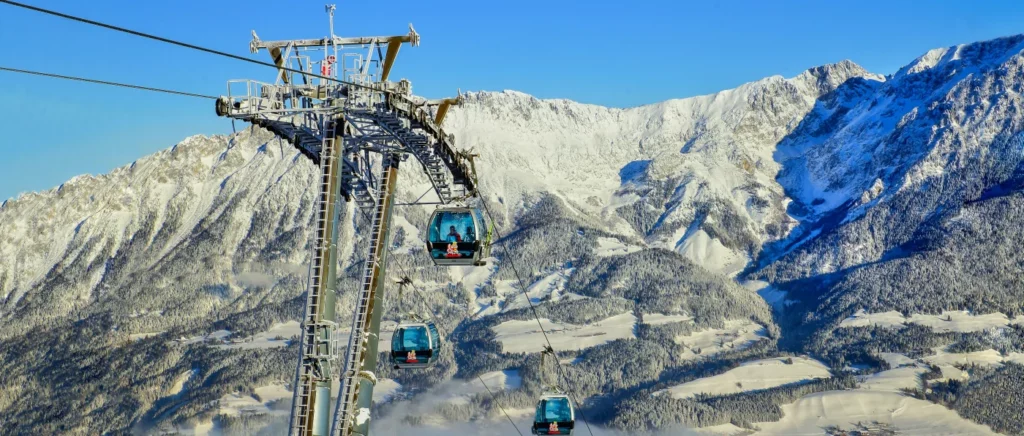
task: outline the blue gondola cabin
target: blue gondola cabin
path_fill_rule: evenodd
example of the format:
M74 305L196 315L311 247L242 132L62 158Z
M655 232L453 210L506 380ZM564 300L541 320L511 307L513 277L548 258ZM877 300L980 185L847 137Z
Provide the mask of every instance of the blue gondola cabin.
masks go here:
M480 209L466 208L437 208L430 217L426 243L428 252L435 265L444 266L479 266L487 263L483 260L489 256L491 232Z
M572 405L568 396L559 394L545 394L541 398L537 406L532 433L536 435L572 435L575 424L574 411Z
M428 321L423 323L401 323L396 329L392 338L391 357L392 363L395 369L419 368L426 368L435 362L439 355L441 343L437 328L433 322Z

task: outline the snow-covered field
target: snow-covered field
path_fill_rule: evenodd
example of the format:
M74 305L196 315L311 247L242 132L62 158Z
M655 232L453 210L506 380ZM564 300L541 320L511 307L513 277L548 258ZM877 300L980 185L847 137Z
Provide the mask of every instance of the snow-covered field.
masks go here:
M636 323L636 317L629 312L604 319L588 325L580 326L569 324L555 323L546 318L540 320L554 349L559 350L579 350L603 344L618 339L635 338L634 328ZM505 321L491 329L496 333L496 338L502 345L503 351L507 353L526 352L531 353L540 351L545 342L540 328L536 320Z
M223 348L251 349L258 348L265 348L282 347L287 346L289 339L293 336L299 336L301 333L301 328L298 321L287 321L289 322L276 324L266 331L257 334L251 337L239 340L232 340L225 344L220 344L216 347Z
M942 372L942 376L937 381L943 381L951 379L964 379L970 376L967 372L956 367L971 364L987 366L997 366L1007 361L1024 364L1024 353L1011 353L1005 356L996 351L991 349L967 353L950 353L944 350L945 347L935 347L932 354L918 359L912 359L902 354L896 353L880 353L879 357L887 361L892 369L859 377L860 389L879 391L899 392L900 388L917 388L921 387L919 375L927 372L930 365L936 365Z
M684 322L693 320L692 316L686 315L669 315L657 313L650 314L643 314L643 323L650 325L658 325L676 322Z
M627 254L639 251L643 248L641 247L632 245L628 245L615 238L602 237L597 239L598 246L594 254L600 257L607 257Z
M523 296L516 280L497 280L493 282L497 296L478 298L478 287L487 281L496 270L493 264L485 268L473 267L458 267L450 268L449 272L454 282L460 282L469 292L467 296L475 308L474 319L511 310L528 307L531 303L535 305L545 300L549 301L572 300L586 298L580 295L565 291L566 282L575 268L563 268L551 273L529 285L526 292L527 296ZM508 295L513 295L512 301L507 300Z
M205 335L179 339L176 341L186 344L190 344L202 342L215 341L227 341L231 337L232 333L226 330L219 330Z
M833 425L850 431L857 422L869 423L874 421L891 424L899 430L899 435L914 436L932 436L997 435L991 429L962 418L955 412L937 404L892 392L876 392L865 390L829 391L804 396L794 403L782 406L784 416L780 421L755 423L760 429L755 435L821 436L825 427Z
M220 330L204 335L178 339L175 341L185 344L193 344L203 342L211 342L216 348L231 349L249 349L282 347L287 346L291 337L301 335L301 327L298 321L293 320L272 325L268 330L256 334L251 337L236 339L231 331L225 330ZM137 339L159 334L160 333L133 334L131 339Z
M781 310L795 303L795 301L787 299L788 293L775 287L764 281L758 280L744 280L739 283L749 290L755 292L771 306L777 310Z
M782 358L775 358L746 362L735 368L718 375L703 378L672 387L663 391L672 397L682 399L689 398L701 393L713 395L723 395L756 390L766 389L778 386L821 378L830 378L831 374L827 367L819 361L803 357L792 357L792 364L785 363L786 359Z
M239 393L232 393L224 395L220 400L218 414L229 416L237 416L245 414L287 415L289 409L285 407L272 408L268 406L271 402L283 399L289 403L293 394L282 386L275 384L256 388L254 395Z
M905 317L897 311L893 311L867 314L862 310L840 322L840 327L859 327L873 325L885 327L902 327L909 324L916 324L932 328L935 332L973 332L984 331L989 329L1006 327L1012 324L1024 324L1024 315L1011 320L1003 313L995 313L975 315L965 311L946 311L938 315L914 314L909 317Z
M909 366L896 368L860 377L858 380L860 384L860 389L878 391L898 392L904 388L918 388L921 384L919 376L928 370L920 365Z
M927 362L941 367L946 366L974 364L983 365L999 365L1003 362L1007 361L1024 364L1024 353L1014 352L1004 356L994 349L990 349L965 353L950 353L945 351L944 347L933 348L934 354L923 358Z
M724 350L741 349L767 337L767 331L765 327L750 320L727 320L723 329L705 329L688 335L675 338L676 343L688 348L680 355L685 358L694 358L716 354Z
M963 355L952 356L937 349L935 355L916 360L899 353L880 353L879 357L887 361L893 369L858 377L859 386L852 390L821 392L804 396L793 403L782 406L784 416L779 422L754 423L761 430L751 433L727 426L708 427L699 429L702 434L721 436L732 435L823 435L823 428L833 425L845 430L853 430L856 424L876 422L891 425L902 435L924 436L961 435L997 435L987 427L962 418L956 412L937 404L904 395L899 389L920 387L920 374L926 372L928 363L939 362L945 378L966 376L960 371L947 363ZM779 379L779 374L770 372L777 364L763 365L760 369L768 374L758 378L758 371L751 371L750 365L759 362L748 362L739 367L717 376L697 380L662 391L678 398L690 397L699 392L719 394L738 392L737 381L743 384L744 391L760 388L755 384L767 384L763 380ZM828 376L828 370L816 361L800 358L808 373ZM969 353L979 363L999 364L991 352ZM796 368L791 368L788 375L794 378L800 375Z
M702 436L747 436L750 434L750 430L742 428L730 423L731 424L726 424L692 429L692 434ZM688 433L680 433L680 436L690 434Z
M485 373L471 379L454 379L435 385L411 400L403 399L392 403L387 415L375 417L371 424L372 434L398 434L408 431L414 434L489 434L502 435L509 431L505 415L498 412L490 423L485 420L472 423L456 423L447 421L437 413L437 408L445 404L460 405L468 403L471 397L478 395L487 395L487 388L495 394L499 392L519 389L522 385L522 380L517 370L505 370ZM533 408L518 410L508 407L505 411L523 428L529 427L528 421L532 416ZM422 426L409 427L402 420L409 416L420 416ZM383 383L378 382L379 389ZM486 384L485 388L480 379Z

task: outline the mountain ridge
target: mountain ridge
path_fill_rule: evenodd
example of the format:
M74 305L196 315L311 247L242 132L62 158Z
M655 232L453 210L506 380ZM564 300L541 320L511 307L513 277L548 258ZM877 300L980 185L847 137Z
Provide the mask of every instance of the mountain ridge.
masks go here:
M671 424L746 426L783 419L780 406L817 392L842 392L858 385L848 368L890 369L877 352L924 355L926 346L997 347L1007 353L1024 351L1024 344L1011 329L997 340L976 332L940 333L918 325L898 334L881 327L841 327L853 311L927 313L950 309L1024 311L1013 304L1024 266L1014 248L1024 237L1011 226L1024 204L1019 193L1024 185L1023 35L930 51L890 76L878 76L847 60L809 69L789 79L773 76L713 94L623 109L536 98L520 92L472 92L445 120L459 145L479 152L480 189L504 234L495 264L479 269L434 268L423 256L419 238L430 210L402 207L395 216L392 265L424 288L412 298L417 309L435 315L451 343L435 369L412 375L378 367L382 379L395 384L394 399L419 398L463 378L513 371L522 385L496 396L508 408L529 409L540 387L535 353L505 352L528 349L539 338L516 323L532 319L515 276L501 265L512 258L523 273L529 299L561 335L586 327L586 341L563 336L565 369L597 424L630 428L646 415ZM208 338L220 335L254 338L301 318L317 170L295 149L261 129L247 128L234 135L192 136L178 144L100 176L80 175L51 190L21 195L0 205L0 342L0 419L17 423L24 432L104 432L142 423L161 429L219 419L221 423L273 420L278 402L257 400L266 415L232 418L231 395L270 386L278 393L293 375L297 344L264 338L254 350ZM731 371L744 362L809 353L831 371L833 378L752 392L659 402L652 392ZM350 206L343 211L338 296L340 325L346 325L366 242L363 221ZM493 400L480 395L436 412L450 421L481 419L497 414ZM415 200L430 184L413 162L400 167L398 199ZM45 409L18 392L56 390L71 383L78 391ZM764 280L761 296L784 293L774 312L759 295L736 284ZM957 278L971 265L982 265L992 279L978 285ZM93 365L76 380L81 360L135 373L129 381ZM38 369L30 360L44 356L48 364ZM54 412L73 417L56 424ZM388 303L384 319L398 316ZM915 290L909 277L928 286ZM159 354L151 366L141 357Z

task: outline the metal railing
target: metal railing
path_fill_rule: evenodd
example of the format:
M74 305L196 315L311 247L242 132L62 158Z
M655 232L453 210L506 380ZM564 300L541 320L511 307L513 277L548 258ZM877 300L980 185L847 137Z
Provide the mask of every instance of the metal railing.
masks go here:
M275 88L287 88L289 85L275 85L248 79L228 80L227 85L227 96L231 115L254 115L270 111L277 111L285 108L285 101L283 97L274 99L264 96L268 93L278 97L279 92L264 92L265 89L269 90Z
M239 79L227 81L227 96L229 116L242 117L258 115L282 115L296 113L323 112L324 107L336 106L333 101L342 101L345 87L334 85L312 85L274 84L247 79Z

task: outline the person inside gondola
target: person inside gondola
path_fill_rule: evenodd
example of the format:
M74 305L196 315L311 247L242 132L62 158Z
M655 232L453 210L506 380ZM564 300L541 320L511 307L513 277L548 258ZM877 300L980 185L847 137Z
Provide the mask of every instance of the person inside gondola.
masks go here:
M454 225L453 225L451 226L450 227L450 231L447 236L447 241L450 242L461 242L462 240Z
M476 241L476 237L472 226L468 226L466 229L466 242L474 242Z

